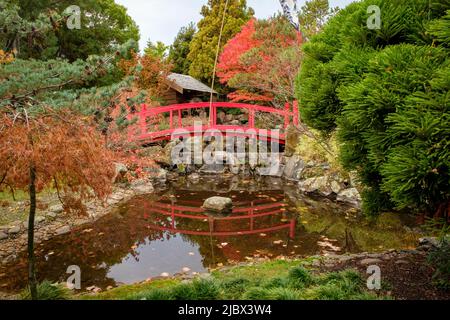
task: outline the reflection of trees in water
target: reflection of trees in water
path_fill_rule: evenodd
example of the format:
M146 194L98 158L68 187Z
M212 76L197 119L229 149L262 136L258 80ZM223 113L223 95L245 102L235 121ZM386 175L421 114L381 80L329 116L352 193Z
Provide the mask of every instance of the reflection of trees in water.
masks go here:
M139 262L139 257L135 249L140 245L144 245L154 240L160 239L164 236L164 232L149 229L145 219L139 210L129 210L124 214L128 210L124 207L121 211L103 218L89 226L84 226L67 235L54 238L37 248L37 267L39 280L49 279L53 281L65 281L69 275L65 273L69 265L78 265L82 271L82 286L95 285L102 287L115 284L114 280L106 277L110 267L121 262L128 255ZM22 288L26 285L27 266L26 261L26 252L20 254L18 261L4 267L4 276L0 278L0 283L9 285L6 289L15 290Z
M308 200L298 203L296 207L307 206L307 211L300 210L302 216L310 221L307 225L298 224L294 239L289 239L289 229L267 232L265 236L260 235L218 236L214 237L182 234L172 235L166 232L150 229L151 224L166 228L172 228L171 217L152 212L154 198L137 197L113 213L88 226L84 226L67 235L54 238L37 247L37 263L39 280L65 281L68 275L65 273L69 265L79 265L82 271L83 286L95 285L103 288L116 283L107 276L111 266L119 264L125 259L140 260L137 247L147 245L156 240L169 240L176 236L181 238L192 246L198 247L205 267L233 260L237 261L256 254L276 256L292 254L312 255L318 253L318 244L322 227L326 228L344 219L342 207ZM4 275L0 277L0 284L8 284L7 289L16 290L25 286L27 270L26 253L21 253L17 261L0 270ZM236 206L245 207L253 200L270 202L285 201L285 192L276 190L253 192L240 190L230 192L227 196L232 197ZM195 192L173 190L159 196L161 202L191 206L196 202L199 208L205 199L216 194L202 190ZM297 218L298 213L288 210L280 213L255 219L255 230L289 223L288 219ZM241 231L248 230L250 226L250 219L244 220L216 220L215 231ZM209 221L182 218L176 218L176 229L196 231L209 231ZM287 247L273 242L283 240ZM219 247L221 243L227 242L226 246Z

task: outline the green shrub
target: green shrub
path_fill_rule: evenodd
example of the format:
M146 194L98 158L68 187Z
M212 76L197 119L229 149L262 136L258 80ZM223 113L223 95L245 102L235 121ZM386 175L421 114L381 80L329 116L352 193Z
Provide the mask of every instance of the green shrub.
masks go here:
M177 300L197 300L197 294L193 284L189 283L191 284L180 284L172 288L171 292L170 292L172 299Z
M299 266L290 270L288 277L289 283L294 287L302 288L302 287L311 285L314 281L313 277L310 274L306 269L300 266Z
M220 288L218 284L213 280L207 280L202 279L198 280L194 280L192 284L195 294L196 299L199 300L215 300L220 298Z
M410 208L418 211L435 212L450 201L450 146L450 112L448 101L450 65L449 53L450 41L449 23L450 19L450 2L442 0L365 0L350 5L329 20L323 31L303 46L306 56L297 80L297 94L302 115L306 123L325 134L329 134L337 128L338 136L341 145L340 158L346 170L357 170L361 183L365 186L363 211L370 214L394 208ZM378 5L381 9L381 30L370 30L366 25L368 5Z
M221 281L220 287L222 288L227 299L238 299L242 296L246 289L247 288L252 285L252 282L248 279L241 277L238 278L228 279L222 282Z
M57 284L53 284L49 281L45 281L37 285L37 292L38 300L69 300L71 297L71 291L67 288L66 288L61 285ZM21 293L21 298L24 300L31 300L31 293L29 287Z

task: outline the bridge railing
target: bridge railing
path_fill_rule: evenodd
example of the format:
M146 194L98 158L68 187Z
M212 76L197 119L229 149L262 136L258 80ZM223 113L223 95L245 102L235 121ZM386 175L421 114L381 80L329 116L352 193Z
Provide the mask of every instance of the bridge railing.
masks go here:
M155 202L150 209L146 203L144 206L144 212L149 212L171 217L171 223L170 227L154 225L147 225L151 229L175 233L197 235L230 236L250 235L268 232L273 232L284 229L288 229L290 238L295 239L296 223L296 218L290 219L288 223L271 226L264 228L255 228L255 220L259 218L278 215L284 213L284 203L280 202L275 203L255 204L254 202L250 202L248 207L233 208L233 214L229 216L218 218L208 216L205 210L198 206L192 207L160 202ZM197 220L207 220L209 224L209 231L191 230L186 230L178 229L176 223L177 218ZM238 231L217 231L217 227L216 223L223 221L241 221L244 220L250 220L250 228Z
M159 107L150 107L144 103L141 108L138 114L138 128L140 132L135 140L156 138L164 136L169 136L175 129L186 128L183 124L183 112L197 109L204 109L209 111L209 117L208 124L203 126L202 130L213 129L225 130L230 129L244 128L249 129L258 129L255 125L255 119L258 112L268 113L278 115L284 118L283 128L286 129L291 123L297 126L299 122L298 104L296 100L292 104L286 103L284 109L277 109L271 107L239 103L221 102L215 102L211 103L207 102L179 104ZM218 125L218 109L228 109L238 109L245 110L244 113L248 114L248 121L247 125L242 125L238 126L232 125ZM160 128L160 119L167 116L169 120L168 128Z

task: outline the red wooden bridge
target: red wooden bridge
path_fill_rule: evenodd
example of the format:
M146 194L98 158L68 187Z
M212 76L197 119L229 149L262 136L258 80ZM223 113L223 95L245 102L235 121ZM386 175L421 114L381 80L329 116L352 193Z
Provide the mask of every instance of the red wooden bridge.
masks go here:
M283 122L280 127L285 130L291 124L298 125L299 121L298 104L295 100L292 104L286 103L284 110L263 106L237 103L221 102L210 103L206 102L181 104L159 107L153 107L143 104L138 115L138 124L130 132L128 140L149 143L164 140L170 140L174 137L184 136L187 132L190 136L207 135L213 135L219 131L228 135L241 136L262 140L275 141L281 144L285 144L285 134L273 129L256 128L255 120L258 113L267 113L280 116ZM242 113L248 115L248 121L246 125L230 125L218 124L218 109L240 109ZM208 123L204 123L199 127L192 124L184 124L183 117L187 114L191 114L191 110L197 110L202 108L209 116ZM168 124L162 125L162 119L168 119Z
M234 208L231 215L218 218L207 215L204 209L200 207L202 202L193 202L187 205L179 205L170 203L158 202L152 203L151 208L145 207L144 212L149 212L171 217L170 226L154 225L148 225L150 229L175 233L191 235L208 236L220 237L221 236L238 236L268 233L286 229L289 230L289 235L291 239L295 238L296 220L295 218L290 219L288 223L273 225L261 228L255 227L255 221L259 218L279 215L285 213L285 204L281 202L268 203L263 200L256 200L250 202L244 206ZM176 218L192 219L210 222L208 231L189 230L177 229ZM229 221L242 221L247 219L250 223L242 225L249 225L249 228L244 230L221 230L219 223Z

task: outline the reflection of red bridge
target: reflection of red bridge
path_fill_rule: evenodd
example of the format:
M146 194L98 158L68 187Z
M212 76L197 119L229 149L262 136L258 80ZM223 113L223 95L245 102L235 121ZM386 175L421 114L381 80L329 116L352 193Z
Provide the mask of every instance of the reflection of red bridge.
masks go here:
M286 212L284 208L285 204L280 202L268 203L264 203L265 200L256 200L249 203L250 207L238 207L234 208L231 215L218 218L206 214L204 210L200 207L202 203L198 202L196 206L182 206L168 203L158 202L152 203L150 208L145 208L145 212L151 211L151 212L171 217L171 226L167 227L155 225L149 225L149 228L161 231L168 231L172 233L178 233L190 235L211 236L233 236L248 235L272 232L287 229L289 230L289 235L292 239L295 237L296 219L294 218L290 219L288 223L273 226L259 229L255 227L255 220L259 218L281 214ZM205 221L206 219L209 223L209 231L198 231L177 229L175 219L182 218ZM218 228L217 224L223 221L237 221L239 220L249 220L250 224L249 229L240 231L216 231Z
M134 132L130 132L130 141L137 141L152 142L162 140L170 140L175 133L179 137L188 134L192 136L204 134L214 135L214 131L227 132L233 132L232 135L244 137L278 142L284 145L285 139L285 135L279 133L275 130L255 128L255 116L257 112L264 113L275 114L284 118L283 128L286 129L291 123L291 118L294 125L298 125L299 121L298 105L295 101L291 111L291 105L287 103L284 110L263 106L236 103L218 102L211 103L192 103L182 104L160 107L149 107L143 104L138 115L138 128L135 128ZM219 108L224 109L228 108L245 110L243 111L248 114L248 122L246 126L236 125L221 125L217 123L217 111ZM209 114L209 119L208 124L196 127L190 125L185 127L183 124L183 114L187 111L189 112L195 109L206 109ZM164 126L160 123L163 117L169 118L169 123ZM180 129L185 132L181 134Z

